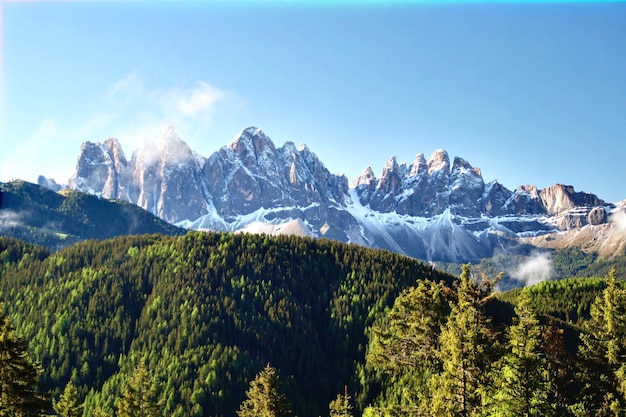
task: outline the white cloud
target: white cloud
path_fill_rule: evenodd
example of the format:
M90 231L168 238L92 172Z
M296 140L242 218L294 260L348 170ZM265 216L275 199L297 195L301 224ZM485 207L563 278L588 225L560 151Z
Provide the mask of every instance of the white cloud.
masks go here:
M136 74L130 74L112 85L103 102L103 106L108 113L112 114L114 121L109 128L109 135L113 135L125 143L132 145L133 150L137 142L147 138L158 140L161 136L165 125L172 125L188 141L193 141L192 135L201 132L211 126L219 106L233 96L204 81L200 81L187 88L173 87L165 89L155 89L147 87L145 82Z
M196 88L190 90L177 92L178 94L178 109L182 115L189 116L193 116L209 111L209 113L218 101L225 97L226 94L205 82L199 82Z
M16 212L9 210L2 210L0 213L0 232L10 228L18 226L21 224L21 215Z
M138 74L132 73L113 83L99 98L90 103L83 103L82 119L70 120L62 120L57 117L48 117L33 128L32 133L13 150L14 154L10 163L4 163L0 170L0 178L6 180L19 177L33 182L39 174L54 178L61 183L66 182L74 168L81 143L85 141L100 142L114 136L121 141L128 158L141 141L147 138L159 142L165 125L172 125L183 139L194 149L194 141L200 142L205 140L204 136L213 123L219 108L233 98L233 94L225 92L204 81L199 81L188 87L150 88Z
M140 93L144 88L144 83L142 79L136 73L132 73L128 75L112 84L110 88L108 93L107 93L109 97L118 97L121 95L123 96L135 93Z
M525 286L531 286L543 281L550 280L554 275L554 271L552 265L552 260L550 254L545 252L538 253L534 253L518 265L516 269L510 273L512 277L520 281L524 282Z
M609 222L616 228L618 233L626 233L626 212L622 209L618 209L611 214L609 218Z

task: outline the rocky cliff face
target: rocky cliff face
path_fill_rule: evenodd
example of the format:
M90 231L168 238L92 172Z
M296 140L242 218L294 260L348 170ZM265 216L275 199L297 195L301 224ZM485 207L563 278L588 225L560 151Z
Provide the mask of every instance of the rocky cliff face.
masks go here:
M232 231L262 231L268 233L292 233L329 238L392 250L422 259L464 262L493 255L497 251L523 251L528 249L523 239L606 223L613 207L592 194L576 192L573 187L558 184L541 190L528 184L512 191L497 182L484 183L480 170L458 156L451 161L446 151L438 150L428 158L419 153L411 165L399 164L394 156L388 159L379 179L369 166L349 187L347 177L331 174L313 152L304 145L297 147L291 141L278 148L262 130L251 127L245 129L228 144L206 158L196 154L171 128L167 128L159 145L147 141L127 161L118 140L110 139L102 143L84 143L79 154L75 175L69 180L69 187L108 198L116 198L130 201L172 223L190 228ZM42 178L42 185L54 183Z

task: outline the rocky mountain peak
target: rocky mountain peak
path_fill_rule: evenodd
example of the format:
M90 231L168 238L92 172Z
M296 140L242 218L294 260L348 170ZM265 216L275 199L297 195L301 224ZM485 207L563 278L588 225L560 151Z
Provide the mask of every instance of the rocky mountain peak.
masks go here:
M352 188L356 188L362 185L369 187L375 186L377 181L376 177L371 166L369 166L364 170L353 180L352 184Z
M174 165L187 162L193 159L193 153L188 144L179 137L172 126L166 126L166 127L161 140L161 147L160 151L162 163L165 165Z
M428 165L425 158L423 153L418 153L420 154L417 154L413 163L410 168L409 175L412 176L417 176L422 174L428 172Z
M378 179L369 166L353 182L351 192L346 176L332 175L309 147L288 142L277 148L269 137L258 127L248 127L206 159L196 154L169 125L164 131L160 147L147 140L127 162L119 141L110 138L103 143L85 142L81 147L75 174L70 181L70 187L105 197L126 199L170 222L187 227L229 231L281 230L285 224L297 223L303 233L394 250L415 257L432 260L465 261L488 256L498 250L516 250L522 237L575 229L587 225L599 225L607 221L610 211L607 204L592 194L576 192L573 187L559 184L540 190L535 186L521 186L511 192L496 181L485 184L480 170L462 158L455 157L451 165L448 153L441 148L426 159L422 153L417 154L412 164L398 163L395 156L387 159Z
M560 213L578 206L591 207L605 205L606 203L595 195L582 192L576 192L573 186L560 184L556 184L543 189L539 193L539 197L542 201L548 213L552 215Z
M391 156L393 157L388 158L383 168L382 174L381 175L381 179L383 179L389 177L389 175L393 174L397 174L399 170L399 166L397 162L397 158L395 156Z
M256 127L249 127L245 129L238 135L234 137L229 146L237 155L244 160L257 160L262 154L267 152L271 153L275 153L276 150L273 143L262 130Z
M111 159L117 161L121 162L126 160L121 144L117 138L110 138L106 140L103 144Z
M427 159L426 163L428 170L428 174L432 175L437 172L441 172L447 175L450 171L450 163L448 153L442 149L437 150Z
M377 186L378 181L370 165L358 175L353 181L351 186L354 189L359 199L361 205L368 205L370 199L372 195L375 191Z
M106 198L117 198L118 170L124 168L127 164L124 154L117 139L109 139L103 143L87 141L81 144L80 153L77 162L75 174L69 179L68 183L69 187L84 190L92 194L101 195Z
M452 170L452 175L457 176L461 176L463 175L475 177L482 177L481 171L479 168L475 168L465 160L460 157L455 157L453 161Z

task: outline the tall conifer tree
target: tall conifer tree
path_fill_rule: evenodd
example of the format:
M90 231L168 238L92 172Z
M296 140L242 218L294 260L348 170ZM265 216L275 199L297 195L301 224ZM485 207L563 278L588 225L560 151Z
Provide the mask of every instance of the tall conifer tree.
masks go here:
M541 349L542 335L542 328L536 315L530 306L530 293L525 289L521 294L516 305L515 310L517 316L507 332L506 352L494 370L494 392L488 394L489 410L489 416L549 416L553 414L549 399L550 383L547 370L547 361Z
M54 409L61 417L81 417L83 414L83 404L79 400L78 390L70 380L65 388L63 393L60 397L59 400L54 402Z
M16 334L8 318L0 313L0 417L17 417L38 416L49 409L51 405L46 394L42 393L38 378L40 371L39 367L32 362L28 355L25 343Z
M483 311L483 304L486 294L496 281L487 281L477 282L472 279L469 264L463 266L457 289L457 302L453 305L446 324L440 335L440 359L443 365L443 372L432 380L434 397L431 403L431 414L466 417L476 415L480 412L482 404L482 393L490 386L488 376L493 358L493 346L495 341L490 322Z
M262 370L250 384L250 388L246 392L247 399L243 401L237 413L238 417L279 417L288 416L291 412L285 396L279 392L279 379L275 369L267 364L264 370Z
M591 307L591 317L581 335L580 355L583 360L583 368L579 376L583 383L581 400L577 408L581 414L601 416L623 416L626 411L626 290L617 284L616 270L611 270L605 279L606 286L601 295L596 298Z
M162 410L159 385L144 363L140 363L125 384L122 396L119 402L117 416L120 417L156 417L160 416Z
M445 323L450 310L449 301L450 296L442 283L436 283L429 280L420 280L416 286L408 289L398 296L385 320L372 327L370 344L367 355L367 364L384 380L388 387L384 395L385 409L402 413L414 413L418 410L426 408L431 401L432 394L429 389L429 381L432 375L441 372L441 363L438 353L440 349L439 336L442 327Z
M338 394L336 398L329 404L329 417L353 417L352 410L352 406L350 402L351 397L347 394L347 388L345 394Z

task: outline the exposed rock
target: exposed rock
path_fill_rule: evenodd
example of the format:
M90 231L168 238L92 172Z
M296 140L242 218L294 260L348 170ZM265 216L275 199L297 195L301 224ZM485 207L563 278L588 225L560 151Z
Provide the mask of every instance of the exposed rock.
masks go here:
M55 191L59 191L67 187L57 183L54 179L45 177L46 176L39 175L37 179L37 184L50 190Z
M606 211L603 207L595 207L591 209L587 216L587 223L591 225L598 225L603 224L607 222L608 218Z
M118 198L119 188L119 179L120 171L126 168L127 162L117 139L108 139L104 144L98 143L86 142L81 145L81 149L78 160L75 174L69 179L68 183L69 187L81 190L107 198L113 199Z
M540 241L541 236L553 235L555 231L575 232L586 226L605 227L611 206L592 194L576 192L573 187L559 184L541 190L531 185L520 186L512 192L496 181L485 184L480 170L460 157L455 157L451 165L447 151L437 150L427 159L420 152L409 167L394 157L388 159L378 179L369 166L353 182L351 191L346 177L332 174L309 148L289 142L278 148L261 129L253 127L245 129L224 146L207 158L197 155L169 126L164 133L160 147L146 140L127 162L118 140L110 139L101 144L86 142L81 147L75 175L70 179L70 187L109 198L121 198L132 202L170 222L192 228L232 231L256 231L268 233L293 233L333 239L392 250L420 259L465 262L492 255L497 252L525 253L529 251L528 238Z
M594 195L581 192L575 192L574 187L560 184L556 184L541 190L540 197L543 203L546 213L550 215L555 215L579 206L588 207L595 207L605 205L606 203Z
M352 186L355 189L360 201L361 205L368 205L372 195L376 191L377 179L370 165L353 181Z
M480 199L479 209L481 213L483 213L488 216L500 216L505 214L505 205L510 198L512 197L513 193L505 187L496 181L493 181L485 186L483 194Z

